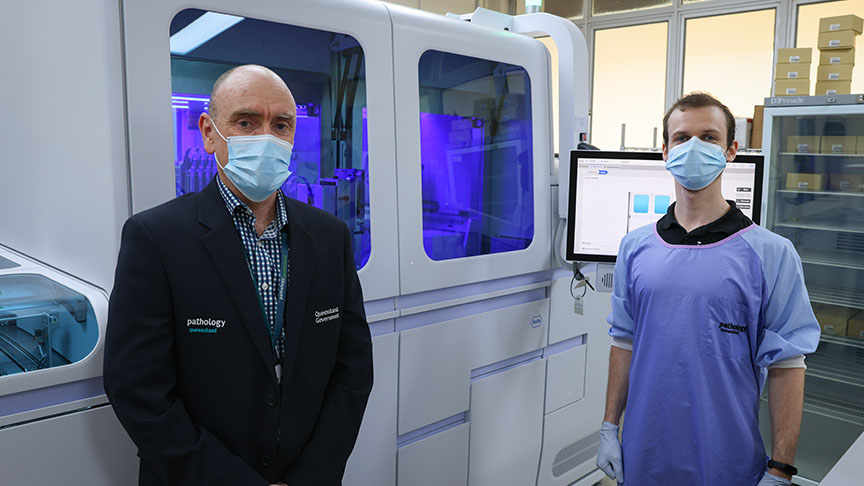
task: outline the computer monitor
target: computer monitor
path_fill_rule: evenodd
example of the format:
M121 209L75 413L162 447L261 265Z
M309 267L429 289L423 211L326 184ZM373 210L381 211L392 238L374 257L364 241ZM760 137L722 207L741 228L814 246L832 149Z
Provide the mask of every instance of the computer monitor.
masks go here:
M567 259L573 261L596 262L615 262L622 236L641 226L654 223L662 217L675 199L674 178L667 170L660 152L617 152L574 150L571 154L567 249ZM759 223L764 159L762 155L739 154L725 169L722 176L722 192L726 199L735 201L738 207L755 222Z

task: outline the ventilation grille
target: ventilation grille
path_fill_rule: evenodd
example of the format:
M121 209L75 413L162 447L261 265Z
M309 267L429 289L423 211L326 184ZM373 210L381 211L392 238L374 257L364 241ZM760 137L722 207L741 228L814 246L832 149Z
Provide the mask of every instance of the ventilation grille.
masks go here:
M557 455L553 463L552 470L553 477L557 478L568 472L589 460L596 455L597 450L600 440L600 431L597 432L570 445L561 450Z

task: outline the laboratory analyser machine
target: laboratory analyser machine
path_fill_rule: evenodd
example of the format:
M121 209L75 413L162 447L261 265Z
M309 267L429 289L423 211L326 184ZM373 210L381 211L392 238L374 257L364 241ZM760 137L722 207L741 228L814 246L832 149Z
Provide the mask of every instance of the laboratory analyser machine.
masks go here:
M588 292L574 313L571 270L562 268L569 151L587 137L588 59L585 39L572 22L545 13L511 16L481 9L469 14L443 16L370 0L268 0L240 3L224 0L84 0L77 2L24 2L0 17L0 41L5 46L0 83L8 95L2 102L17 121L3 124L5 171L0 201L6 208L0 226L0 467L3 484L134 485L138 466L136 449L115 418L102 388L102 348L122 224L129 216L183 194L201 190L216 174L215 160L203 150L196 120L208 110L213 80L232 66L254 63L269 67L286 81L297 102L297 130L290 177L281 189L289 196L339 216L349 227L374 346L375 382L358 439L344 476L345 485L591 485L602 476L594 464L603 409L609 341L606 322L610 294ZM558 118L559 146L553 146L553 117ZM553 102L552 77L564 88ZM555 45L554 58L539 37Z

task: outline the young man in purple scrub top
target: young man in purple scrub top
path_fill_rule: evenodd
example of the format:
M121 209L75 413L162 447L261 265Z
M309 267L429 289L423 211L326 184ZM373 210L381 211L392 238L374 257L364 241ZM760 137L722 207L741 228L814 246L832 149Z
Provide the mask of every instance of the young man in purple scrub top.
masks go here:
M664 118L663 158L675 181L676 201L658 222L630 232L622 240L615 268L610 333L612 339L606 409L596 464L609 476L629 485L775 486L791 484L803 405L804 355L815 351L821 333L808 299L799 256L790 241L758 226L721 194L721 179L726 163L734 160L738 148L734 138L734 119L728 108L709 95L695 92L676 101ZM772 440L772 456L767 458L758 425L759 397L768 379ZM626 404L627 411L622 444L618 440L618 423Z

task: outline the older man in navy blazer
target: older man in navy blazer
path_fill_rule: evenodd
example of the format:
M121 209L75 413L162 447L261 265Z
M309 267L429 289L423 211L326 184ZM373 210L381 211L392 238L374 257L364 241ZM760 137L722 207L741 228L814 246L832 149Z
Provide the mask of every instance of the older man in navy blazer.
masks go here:
M114 288L111 296L105 352L104 386L119 419L140 451L140 485L338 485L354 444L372 385L371 342L347 226L334 216L286 197L277 189L285 179L296 126L296 106L290 90L274 72L260 66L242 66L227 72L214 83L209 114L202 114L199 123L206 151L215 154L220 172L202 192L185 195L131 217L124 226Z

